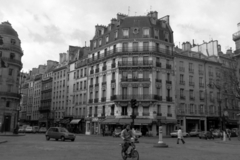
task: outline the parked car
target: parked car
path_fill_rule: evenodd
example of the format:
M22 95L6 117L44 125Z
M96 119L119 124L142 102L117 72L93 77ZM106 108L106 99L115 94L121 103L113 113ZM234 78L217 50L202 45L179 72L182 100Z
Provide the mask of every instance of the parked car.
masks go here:
M198 129L194 129L190 131L189 134L191 136L198 136L201 131Z
M171 137L174 138L172 137L177 137L177 134L178 130L174 130L174 131L170 133ZM188 137L189 135L190 134L186 132L182 132L183 136L184 137Z
M60 127L52 127L48 129L45 135L46 136L46 140L50 140L50 138L52 138L56 140L61 139L62 141L66 141L64 140L68 139L72 141L74 141L76 137L75 134L69 132L66 128Z
M214 129L213 132L214 137L219 138L222 136L222 132L218 129Z
M211 135L212 134L208 131L203 131L199 133L198 137L201 139L214 139L214 135L213 134Z
M33 130L32 133L38 133L39 131L39 126L32 126Z
M27 126L25 130L26 133L33 133L33 127L31 126Z
M41 127L38 132L41 133L46 133L47 131L46 127Z
M28 126L27 125L23 125L19 127L18 132L21 133L25 133L26 129Z
M115 128L115 129L112 135L114 137L120 137L121 131L122 131L121 128Z

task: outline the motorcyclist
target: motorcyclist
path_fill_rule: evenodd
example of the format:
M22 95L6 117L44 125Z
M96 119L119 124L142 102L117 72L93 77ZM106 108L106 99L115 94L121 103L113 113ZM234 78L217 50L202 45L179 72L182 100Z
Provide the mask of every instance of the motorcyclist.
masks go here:
M127 155L126 151L127 151L130 145L131 138L135 138L135 136L130 128L130 126L128 123L123 131L122 129L121 136L120 137L122 138L124 142L123 144L124 148L123 146L123 151L125 154L126 155Z

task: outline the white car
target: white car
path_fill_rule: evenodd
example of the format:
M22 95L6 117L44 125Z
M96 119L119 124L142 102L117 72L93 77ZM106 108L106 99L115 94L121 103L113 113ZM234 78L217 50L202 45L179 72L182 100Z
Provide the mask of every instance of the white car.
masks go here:
M177 131L179 130L174 130L174 131L170 133L171 137L177 137ZM186 132L182 132L183 136L184 137L188 137L189 135L190 134Z
M199 136L199 133L202 131L198 129L194 129L192 130L191 130L189 134L191 135L189 136Z
M27 126L25 130L26 133L33 133L33 127L29 126Z
M138 130L135 130L135 131L134 135L138 138L142 136L142 132Z

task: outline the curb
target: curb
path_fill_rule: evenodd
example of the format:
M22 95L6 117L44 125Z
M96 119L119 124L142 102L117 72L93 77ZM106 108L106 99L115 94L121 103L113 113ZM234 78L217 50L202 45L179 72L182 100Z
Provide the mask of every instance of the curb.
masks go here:
M8 142L9 141L0 141L0 144Z

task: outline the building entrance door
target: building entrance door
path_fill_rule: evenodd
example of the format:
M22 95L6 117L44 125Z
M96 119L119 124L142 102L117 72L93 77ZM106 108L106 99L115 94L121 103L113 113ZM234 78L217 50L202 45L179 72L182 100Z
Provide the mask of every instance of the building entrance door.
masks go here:
M10 131L11 123L11 116L7 115L8 116L4 116L4 125L3 123L4 127L4 130L5 132L9 132Z

